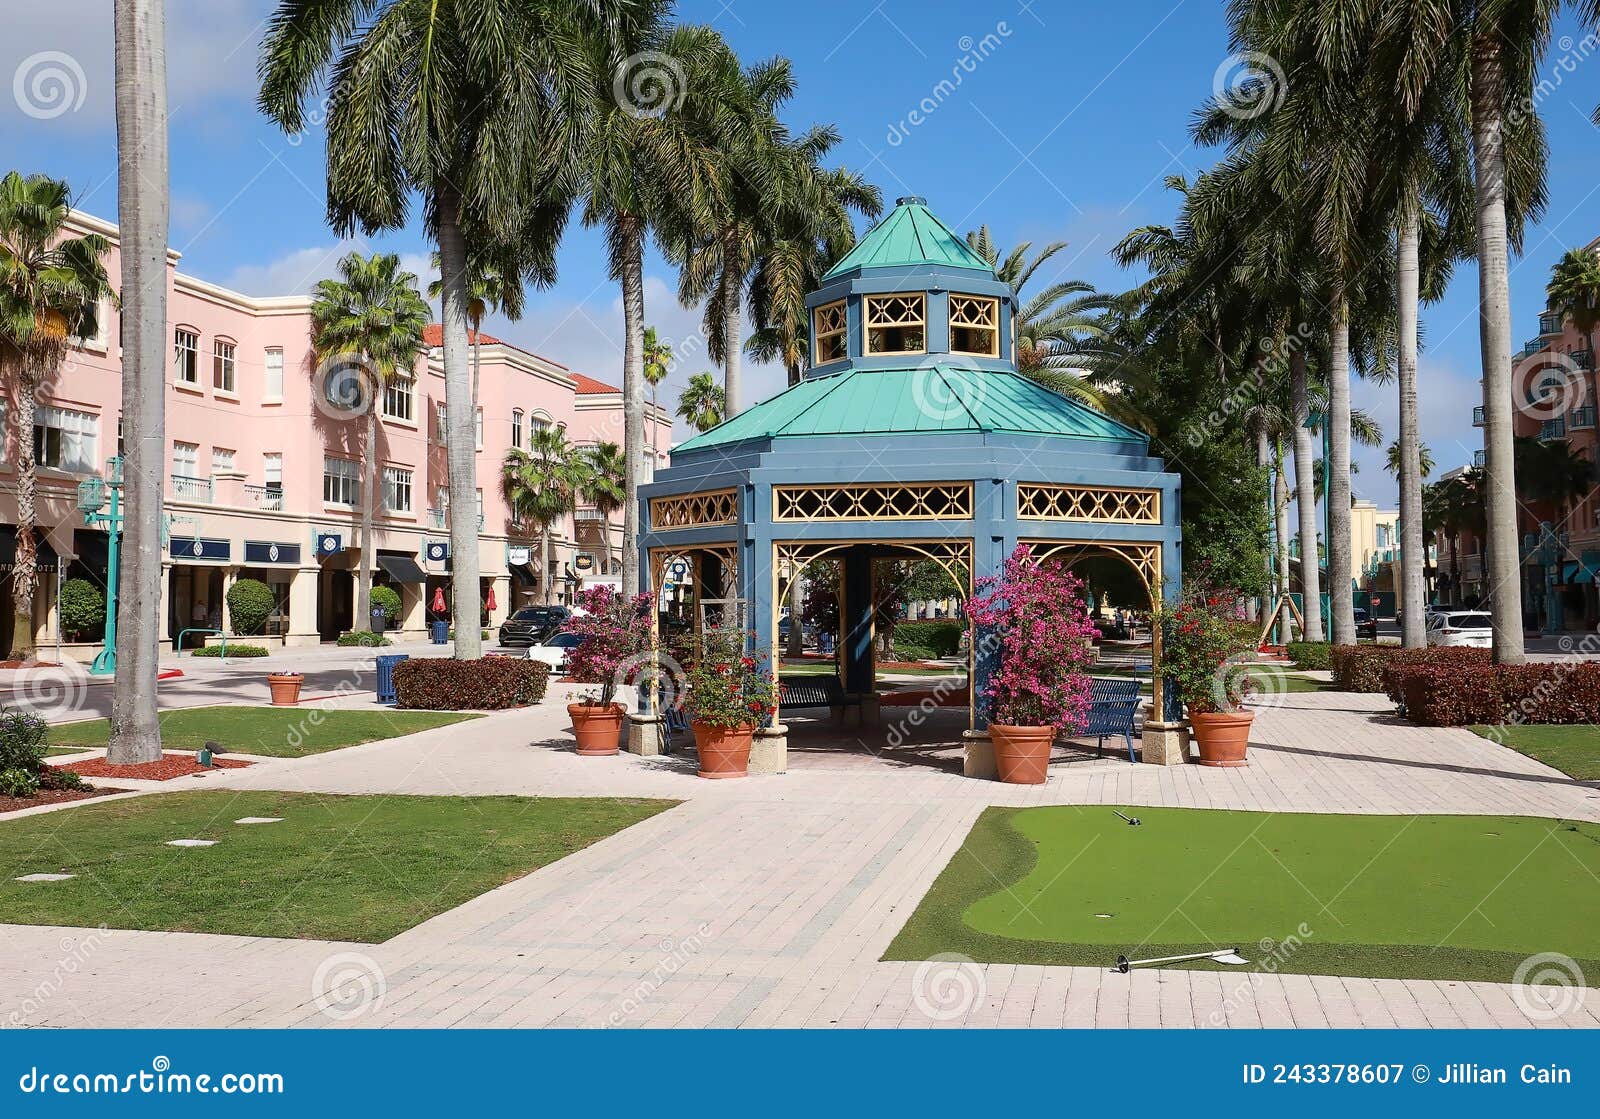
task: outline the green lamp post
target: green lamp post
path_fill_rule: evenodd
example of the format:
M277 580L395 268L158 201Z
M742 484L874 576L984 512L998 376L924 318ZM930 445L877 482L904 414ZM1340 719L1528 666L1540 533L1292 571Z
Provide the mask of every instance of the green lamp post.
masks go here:
M105 528L108 533L107 606L103 648L92 663L91 675L114 675L116 668L116 630L119 596L120 572L120 537L123 525L121 494L123 483L121 457L114 457L108 460L109 479L91 478L80 483L78 489L78 508L89 526Z

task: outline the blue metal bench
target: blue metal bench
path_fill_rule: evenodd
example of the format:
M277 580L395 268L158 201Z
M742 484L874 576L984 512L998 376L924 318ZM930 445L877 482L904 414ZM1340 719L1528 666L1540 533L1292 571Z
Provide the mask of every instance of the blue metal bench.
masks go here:
M779 699L780 709L828 707L842 725L844 707L855 706L859 711L862 706L860 697L847 695L837 677L833 675L808 675L792 674L779 677L780 692Z
M395 666L409 659L409 655L399 654L391 654L376 656L376 701L387 705L396 703L396 695L394 681L394 672Z
M689 731L690 727L688 717L682 706L682 697L675 695L669 699L666 688L658 690L657 708L661 717L657 724L658 742L662 754L671 754L673 750L673 737L676 733Z
M1091 677L1091 701L1086 725L1074 737L1097 737L1097 749L1103 754L1104 737L1124 736L1130 762L1135 761L1132 737L1137 709L1140 702L1141 681L1136 678L1123 679L1119 678Z

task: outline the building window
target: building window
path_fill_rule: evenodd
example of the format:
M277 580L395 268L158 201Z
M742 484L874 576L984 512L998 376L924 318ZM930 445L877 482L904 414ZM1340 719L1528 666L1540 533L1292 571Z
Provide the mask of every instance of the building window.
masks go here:
M847 355L846 334L847 314L845 300L840 300L817 307L814 312L815 361L818 365L844 359Z
M283 454L278 452L264 453L262 457L264 486L269 490L281 491L283 487Z
M95 414L43 405L36 410L34 432L34 457L39 466L77 473L91 473L97 469L97 442L98 418Z
M198 445L181 442L174 442L173 449L173 476L187 479L198 479Z
M383 402L383 413L388 418L409 422L413 420L414 412L414 394L415 382L413 378L395 375L385 380Z
M235 450L214 446L212 450L212 474L232 473L234 469L235 457Z
M236 390L236 348L235 343L218 338L214 341L213 370L213 389L219 392L233 394Z
M330 457L325 457L323 482L324 488L323 499L326 504L352 506L359 505L361 500L360 464L353 460Z
M522 449L523 443L524 413L519 409L515 409L512 414L511 425L511 446L516 449Z
M437 425L436 440L442 445L448 445L448 428L447 405L442 401L437 404ZM476 449L483 450L484 422L483 409L479 407L476 413Z
M197 333L187 328L180 327L175 330L175 379L177 383L191 386L198 385L198 353L199 337Z
M284 354L282 350L274 348L265 351L263 399L267 401L281 401L283 397Z
M408 513L412 511L412 486L413 472L408 469L386 465L383 475L385 509L391 512Z
M908 294L871 295L863 297L866 328L866 353L870 355L924 353L926 344L925 297L922 293Z
M998 299L952 294L950 298L950 351L983 356L998 357Z

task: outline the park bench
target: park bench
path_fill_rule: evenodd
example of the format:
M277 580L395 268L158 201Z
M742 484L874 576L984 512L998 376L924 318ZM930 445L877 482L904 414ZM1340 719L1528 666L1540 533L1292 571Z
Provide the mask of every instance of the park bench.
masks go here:
M780 676L780 710L826 707L831 710L837 722L842 725L845 706L855 706L860 713L862 705L860 697L847 695L835 675L802 675L795 674Z
M1086 725L1075 737L1097 737L1097 749L1103 754L1104 737L1124 736L1130 762L1135 760L1132 738L1136 713L1140 700L1141 681L1137 678L1121 678L1091 677L1091 701Z

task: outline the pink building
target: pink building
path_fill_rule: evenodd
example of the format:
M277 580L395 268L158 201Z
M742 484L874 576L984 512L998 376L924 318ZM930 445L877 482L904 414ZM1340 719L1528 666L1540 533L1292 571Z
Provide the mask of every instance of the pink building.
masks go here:
M376 455L380 497L371 547L376 580L401 592L405 635L423 634L436 589L449 595L447 466L443 442L444 381L439 327L426 331L427 353L412 376L384 388L375 448L366 448L364 420L337 403L347 375L318 369L312 353L308 296L252 298L183 274L169 253L168 310L172 348L167 380L165 501L167 642L186 628L229 629L224 595L239 577L258 578L272 587L279 603L268 633L288 646L316 645L352 628L364 456ZM620 514L604 520L585 507L553 527L552 555L541 558L539 528L516 522L498 481L502 459L540 425L562 425L573 443L623 442L621 390L484 334L478 411L479 557L485 599L493 592L492 626L517 605L545 600L567 601L585 578L615 569L620 560ZM100 337L80 340L40 406L33 438L38 459L41 586L33 614L41 645L56 643L56 581L77 576L104 586L107 536L86 526L76 507L76 487L137 434L120 424L121 363L116 316L105 314ZM0 573L8 573L15 544L16 434L7 423L0 452ZM76 231L102 233L113 242L107 271L118 277L116 226L85 214L73 214ZM647 442L658 423L662 459L670 442L670 418L663 412L647 420ZM6 592L0 624L9 627L12 607Z

